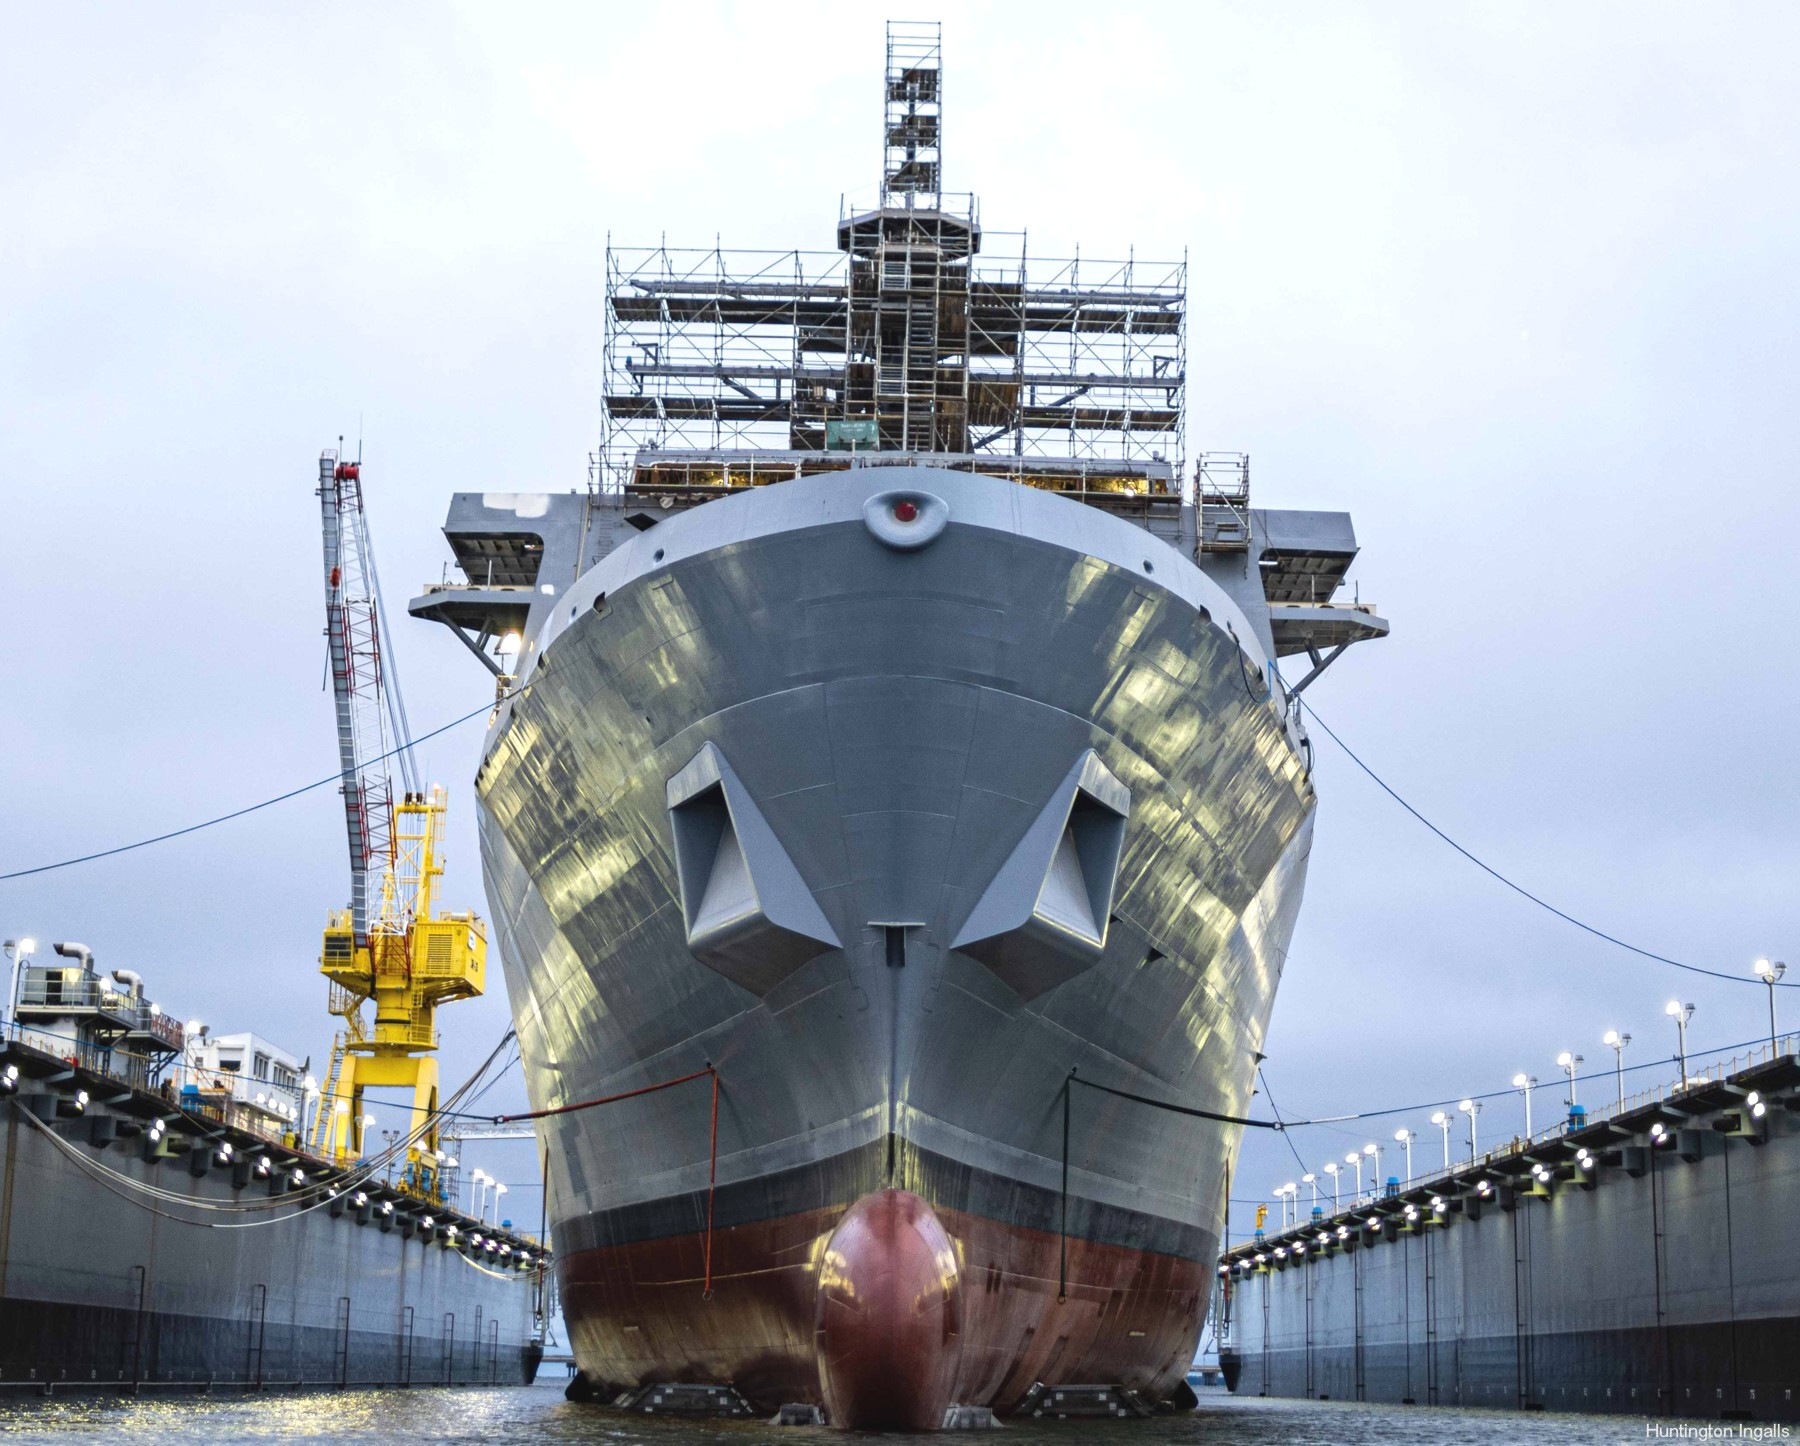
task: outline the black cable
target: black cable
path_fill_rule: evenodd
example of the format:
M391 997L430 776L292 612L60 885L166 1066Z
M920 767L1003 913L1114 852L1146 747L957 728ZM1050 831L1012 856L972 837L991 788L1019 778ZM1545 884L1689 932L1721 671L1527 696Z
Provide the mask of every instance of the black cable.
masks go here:
M1260 1059L1257 1065L1257 1078L1264 1094L1269 1103L1271 1111L1276 1116L1277 1126L1303 1173L1308 1169L1296 1146L1288 1133L1288 1125L1282 1118L1280 1112L1269 1091Z
M1388 784L1344 742L1305 700L1301 698L1301 706L1353 763L1409 814L1447 845L1503 885L1559 918L1591 935L1642 957L1690 972L1734 983L1764 985L1764 980L1712 970L1667 957L1627 942L1577 918L1528 890L1478 857L1429 820ZM1800 988L1800 984L1779 983L1778 987Z
M1226 1114L1196 1107L1177 1105L1111 1087L1071 1074L1070 1078L1075 1082L1109 1095L1154 1107L1171 1113L1218 1122L1261 1128L1276 1129L1283 1128L1280 1123Z
M239 818L332 784L340 783L342 776L341 770L326 777L210 819L137 841L50 863L0 874L0 882L36 875L114 856L177 838ZM367 762L380 762L440 735L492 710L494 705L489 703Z

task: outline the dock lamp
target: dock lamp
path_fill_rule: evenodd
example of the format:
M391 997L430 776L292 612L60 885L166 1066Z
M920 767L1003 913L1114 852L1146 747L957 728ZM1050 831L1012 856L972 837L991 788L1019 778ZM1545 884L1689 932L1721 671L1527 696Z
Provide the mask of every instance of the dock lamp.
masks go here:
M1533 1137L1531 1102L1531 1090L1538 1082L1537 1078L1521 1071L1512 1078L1512 1085L1523 1093L1524 1101L1525 1137L1528 1142Z
M1417 1137L1415 1132L1408 1129L1403 1128L1396 1131L1394 1138L1404 1147L1406 1164L1406 1177L1409 1183L1413 1176L1412 1146Z
M1450 1152L1449 1139L1450 1117L1443 1109L1433 1113L1431 1117L1431 1123L1438 1126L1442 1132L1443 1154L1443 1167L1446 1172L1450 1169Z
M1339 1165L1335 1161L1326 1163L1322 1168L1324 1172L1331 1177L1331 1184L1334 1216L1339 1210Z
M1687 1059L1685 1037L1685 1030L1695 1010L1693 1003L1684 1003L1678 1000L1671 1000L1665 1007L1665 1014L1674 1020L1678 1031L1678 1061L1681 1086L1686 1089L1688 1081Z
M4 950L11 958L11 968L7 1000L8 1020L16 1026L16 1010L19 972L26 959L37 950L37 942L28 936L16 940L10 939L4 941Z
M1286 1229L1289 1224L1289 1186L1285 1184L1276 1187L1272 1190L1272 1194L1280 1203L1282 1228Z
M499 1218L498 1214L500 1197L507 1193L508 1186L502 1182L491 1181L493 1192L492 1198L493 1212L493 1217L490 1223L499 1225Z
M1564 1050L1557 1058L1557 1062L1566 1074L1568 1081L1568 1093L1567 1104L1571 1115L1577 1107L1576 1080L1578 1067L1584 1062L1583 1056Z
M1459 1101L1458 1110L1466 1114L1469 1121L1470 1157L1472 1166L1478 1155L1477 1132L1477 1117L1481 1109L1481 1101L1469 1098Z
M1311 1214L1315 1219L1320 1215L1319 1198L1316 1174L1307 1173L1302 1175L1302 1183L1309 1186L1311 1194Z
M1380 1148L1376 1143L1366 1143L1363 1149L1363 1154L1371 1159L1371 1200L1379 1197L1381 1189Z
M1755 974L1767 985L1769 1010L1771 1055L1775 1053L1777 1045L1775 987L1785 973L1786 966L1784 962L1765 959L1756 960L1754 967Z
M1615 1073L1617 1093L1617 1108L1623 1110L1625 1097L1623 1089L1622 1066L1622 1052L1631 1042L1631 1035L1614 1030L1608 1030L1601 1041L1615 1052Z
M1345 1163L1354 1166L1356 1171L1356 1192L1355 1199L1360 1200L1362 1193L1362 1155L1358 1152L1352 1151L1345 1156Z
M473 1188L473 1215L478 1221L482 1218L483 1202L485 1187L489 1182L490 1178L483 1169L478 1167L472 1171L471 1180Z

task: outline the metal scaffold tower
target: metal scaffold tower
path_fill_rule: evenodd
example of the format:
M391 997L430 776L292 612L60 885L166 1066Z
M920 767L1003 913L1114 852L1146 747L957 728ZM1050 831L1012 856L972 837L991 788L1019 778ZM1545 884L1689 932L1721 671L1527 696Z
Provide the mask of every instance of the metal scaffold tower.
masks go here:
M315 1150L341 1162L364 1154L364 1090L387 1087L412 1090L413 1129L422 1129L403 1170L402 1185L427 1199L443 1198L437 1134L436 1006L483 993L486 943L483 923L473 913L437 913L436 888L443 871L440 843L447 799L441 787L419 787L408 725L392 660L385 646L385 621L369 538L358 463L329 450L321 455L319 470L328 641L351 868L351 906L329 916L319 966L331 985L329 1008L345 1022L336 1038L311 1143ZM401 775L401 797L395 801L393 772ZM375 1007L372 1026L363 1015L368 1003Z
M848 466L922 462L1009 477L1135 515L1180 504L1184 495L1186 262L1030 260L1023 235L984 235L975 197L943 190L943 63L938 25L895 22L887 30L881 183L872 207L840 206L836 252L743 252L607 246L605 431L598 482L604 490L650 496L666 507L694 504L739 488Z

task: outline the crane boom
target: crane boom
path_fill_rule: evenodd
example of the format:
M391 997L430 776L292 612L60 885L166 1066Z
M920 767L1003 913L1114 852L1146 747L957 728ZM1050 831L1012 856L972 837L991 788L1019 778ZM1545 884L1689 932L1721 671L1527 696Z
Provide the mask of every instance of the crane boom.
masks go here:
M359 463L339 460L338 452L327 450L320 457L319 481L330 671L336 706L339 751L351 873L351 911L356 942L366 943L372 926L371 881L377 881L392 862L394 789L388 759L395 758L407 794L420 791L391 658L384 653L384 620L363 502Z

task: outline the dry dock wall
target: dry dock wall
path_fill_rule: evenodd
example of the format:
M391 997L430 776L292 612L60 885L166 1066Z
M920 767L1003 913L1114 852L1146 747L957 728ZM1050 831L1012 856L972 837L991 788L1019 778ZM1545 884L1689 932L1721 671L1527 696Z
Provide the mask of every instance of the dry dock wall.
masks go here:
M1746 1419L1800 1420L1800 1252L1794 1241L1800 1206L1800 1118L1792 1055L1586 1127L1506 1151L1401 1194L1234 1250L1220 1265L1229 1322L1222 1356L1229 1381L1239 1393L1324 1399Z
M371 1182L369 1215L325 1208L209 1215L207 1210L274 1193L260 1182L234 1186L232 1171L211 1165L196 1175L189 1160L214 1149L218 1135L139 1091L112 1084L118 1107L100 1103L110 1085L100 1076L68 1068L47 1084L32 1079L55 1063L16 1048L0 1048L0 1065L26 1063L13 1094L0 1089L0 1391L32 1391L506 1384L529 1380L536 1367L531 1277L487 1268L432 1239L401 1212L411 1203ZM124 1122L141 1130L146 1118L169 1119L168 1134L194 1143L187 1153L146 1159L142 1133L94 1143ZM68 1106L78 1087L91 1091L94 1099L80 1115L55 1114L45 1103ZM25 1116L41 1110L63 1147ZM233 1131L240 1155L256 1148L255 1138ZM400 1202L383 1229L379 1199ZM146 1190L168 1191L186 1204L160 1200ZM476 1223L439 1208L436 1219Z

